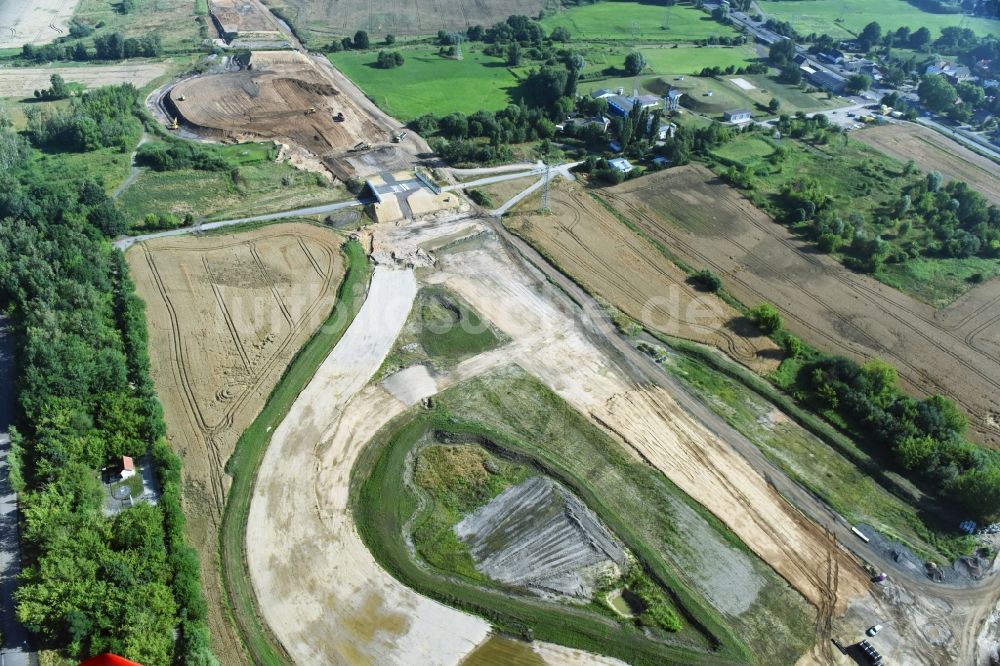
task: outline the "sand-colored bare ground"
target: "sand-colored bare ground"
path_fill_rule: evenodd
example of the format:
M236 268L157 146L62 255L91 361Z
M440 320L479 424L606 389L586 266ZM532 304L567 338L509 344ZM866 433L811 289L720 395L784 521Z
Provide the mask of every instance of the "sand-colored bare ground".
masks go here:
M349 473L358 454L378 428L407 407L378 385L364 388L383 362L407 317L418 288L412 271L378 267L373 276L367 300L346 333L274 433L259 472L248 520L247 555L252 580L263 616L294 661L301 664L351 664L456 663L489 635L489 623L425 598L404 587L377 566L355 530L348 505Z
M392 143L390 138L402 128L399 122L385 115L321 55L310 55L294 51L253 51L249 69L194 76L171 87L164 100L164 107L203 137L228 142L265 139L275 140L306 152L306 156L321 163L334 175L343 180L389 171L408 170L417 160L417 155L429 152L429 146L411 131L402 143ZM367 150L352 150L360 143L370 144Z
M867 276L848 271L828 255L818 254L702 166L691 166L672 169L600 192L620 212L642 228L650 238L668 247L689 265L708 268L722 276L727 290L744 303L772 302L781 311L788 329L822 350L865 361L876 356L895 365L905 388L919 394L941 393L956 400L969 417L971 435L989 446L1000 447L1000 349L996 341L1000 326L1000 279L987 282L946 308L937 310Z
M690 411L665 390L630 378L633 372L593 341L588 315L570 307L561 293L511 255L484 223L458 216L454 219L376 226L372 245L382 248L381 256L412 256L418 246L437 255L437 263L416 270L421 282L449 287L512 340L504 347L470 358L448 372L426 377L423 372L405 371L379 384L368 384L406 319L417 285L412 272L379 267L364 309L277 431L260 472L252 505L246 545L254 588L268 624L297 663L458 663L489 635L486 623L421 597L382 571L362 544L347 505L350 471L362 448L379 429L429 391L447 389L470 378L516 364L543 381L576 408L603 424L638 458L645 459L710 510L816 607L817 648L801 663L837 663L829 637L853 634L870 616L897 611L896 629L907 641L899 649L913 663L941 663L939 655L913 626L905 590L886 600L873 599L858 563L826 532L793 508L744 454L705 425L709 411ZM555 650L546 660L564 664L565 653Z
M32 97L35 90L45 89L50 86L50 77L57 73L67 81L80 83L90 88L127 83L140 87L161 76L167 72L169 65L163 62L131 61L124 64L106 65L88 65L76 67L54 66L15 68L0 68L0 97Z
M885 125L866 129L853 133L853 137L903 162L913 160L920 169L925 171L938 170L948 180L964 181L994 204L1000 205L1000 165L985 157L976 153L957 142L929 128L912 123Z
M344 271L339 236L322 228L301 224L276 225L236 235L166 238L136 246L126 255L140 295L147 304L152 374L164 408L170 443L184 461L183 496L189 542L199 550L214 649L224 664L244 663L242 646L225 614L218 559L218 532L229 480L223 468L244 428L255 418L290 359L330 313Z
M761 373L772 371L778 366L782 354L773 342L748 325L739 313L715 295L698 291L686 282L686 275L656 247L630 230L590 196L579 184L562 184L550 194L550 213L545 215L534 213L519 213L504 220L507 227L527 240L575 280L645 326L669 335L697 341L717 347L736 360Z
M42 45L53 41L58 38L67 34L67 27L80 0L0 0L0 49L19 48L25 44Z

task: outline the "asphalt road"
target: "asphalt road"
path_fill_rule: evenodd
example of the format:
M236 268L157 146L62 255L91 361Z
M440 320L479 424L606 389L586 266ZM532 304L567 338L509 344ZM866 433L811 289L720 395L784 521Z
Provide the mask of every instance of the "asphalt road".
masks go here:
M279 212L243 218L239 218L199 224L160 232L120 238L113 244L117 249L126 250L135 243L165 237L186 235L192 233L256 222L270 221L294 217L324 214L347 208L361 206L371 202L352 199L347 201Z
M27 633L15 618L13 595L17 582L16 578L20 570L20 559L16 496L9 484L7 470L7 457L10 447L9 429L13 419L15 398L14 387L14 345L11 333L4 318L0 315L0 612L0 631L3 635L4 644L0 648L0 666L28 666L33 663L33 653L27 652Z

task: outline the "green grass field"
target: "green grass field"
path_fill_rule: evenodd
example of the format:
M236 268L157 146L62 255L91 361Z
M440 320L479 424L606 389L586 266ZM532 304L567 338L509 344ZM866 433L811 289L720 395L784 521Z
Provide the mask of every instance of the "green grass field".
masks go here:
M790 22L800 34L825 33L837 38L857 35L870 21L878 22L885 32L905 25L915 31L921 27L927 27L936 39L942 27L957 26L971 29L980 36L1000 34L1000 21L976 17L967 17L960 14L934 14L922 11L904 0L881 0L874 2L867 0L761 0L759 4L763 12L769 17Z
M542 25L548 32L558 26L566 27L574 40L629 40L635 42L688 41L706 39L712 36L733 36L737 34L734 30L715 21L706 13L696 9L692 6L678 4L671 7L620 0L609 0L566 10L543 19Z
M204 171L189 169L160 172L146 170L121 194L119 201L137 230L142 227L143 219L148 213L164 214L169 213L181 218L189 212L197 219L213 220L244 216L249 210L257 215L345 200L351 196L344 187L331 187L326 180L316 174L300 171L287 164L265 163L238 167L237 183L233 181L232 172Z
M31 151L28 169L34 171L43 172L48 182L76 181L83 177L102 182L107 192L112 192L128 175L130 167L130 155L113 148L106 148L85 153Z
M750 108L758 118L775 116L766 109L771 98L777 98L781 105L779 113L811 112L835 107L844 103L836 98L828 99L826 93L806 93L797 87L779 83L766 75L737 75L733 74L710 78L687 76L681 81L672 76L665 77L656 85L658 90L666 90L669 85L686 92L681 105L696 112L719 118L724 111L735 108ZM754 87L749 90L742 88L731 80L738 78L742 79Z
M454 294L441 287L424 287L418 293L409 317L392 350L383 365L383 373L389 373L415 364L428 363L439 369L450 367L471 356L488 351L498 346L504 339L474 310Z
M137 9L126 14L119 11L120 3L110 0L82 0L73 18L96 27L100 25L91 36L83 40L90 47L94 36L120 31L126 37L141 37L155 33L160 35L165 52L189 52L200 47L199 27L196 18L196 2L192 0L143 0L137 3Z
M922 299L936 307L942 307L948 304L978 284L972 277L979 274L984 281L1000 273L1000 262L990 259L976 257L966 258L942 258L928 259L923 257L908 260L905 264L889 264L876 275L879 279L889 285L906 292L919 294Z
M518 81L500 59L487 56L467 45L462 61L439 56L435 47L425 47L400 49L406 60L402 67L386 70L373 67L377 52L337 52L329 55L330 60L360 87L383 110L405 122L425 114L445 115L455 111L469 114L481 110L498 110L505 107L515 99Z
M328 320L299 351L270 395L259 415L238 440L233 456L226 462L226 470L234 479L227 498L220 534L220 555L222 574L230 611L253 663L269 665L284 665L280 650L272 642L272 636L258 615L244 552L247 519L256 475L273 431L284 418L296 398L345 332L364 302L366 289L359 288L369 280L370 268L364 248L358 242L348 242L344 248L347 272L338 292L338 299Z

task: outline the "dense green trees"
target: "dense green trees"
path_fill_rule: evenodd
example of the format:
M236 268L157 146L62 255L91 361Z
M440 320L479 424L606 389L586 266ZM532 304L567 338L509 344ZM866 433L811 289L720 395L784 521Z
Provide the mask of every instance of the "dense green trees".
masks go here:
M918 87L918 93L921 103L934 112L944 112L953 106L957 98L957 93L955 89L946 78L940 75L930 75L923 77Z
M88 181L54 183L27 168L27 150L21 149L0 178L0 303L12 312L18 347L19 427L15 465L24 519L22 541L25 564L17 594L17 616L49 646L74 659L110 650L145 664L214 663L205 641L204 604L199 585L197 559L183 542L177 461L162 442L165 429L149 373L142 302L135 296L124 259L105 239L124 228L124 218L100 184ZM141 456L153 448L163 494L157 507L140 503L111 519L103 514L105 496L97 471L119 455ZM126 120L135 92L127 87L90 92L71 113L92 122L102 138L101 127Z
M958 506L977 519L994 520L1000 516L1000 454L974 445L964 439L966 420L953 402L941 396L933 396L919 400L902 393L897 386L895 369L880 361L872 361L862 366L842 357L823 357L802 366L799 375L800 384L806 387L813 399L836 411L866 435L865 439L888 450L897 464L921 482L945 503Z
M37 146L56 146L63 150L90 151L106 147L116 147L125 151L137 142L142 130L141 123L134 113L138 99L138 92L130 83L126 85L87 92L79 98L74 98L69 109L41 109L32 108L27 111L29 136Z
M782 328L783 322L781 315L775 307L769 303L761 303L749 310L747 314L748 318L765 333L772 334L776 332Z
M377 57L376 63L376 67L383 69L390 69L402 66L404 63L404 56L397 51L380 51Z

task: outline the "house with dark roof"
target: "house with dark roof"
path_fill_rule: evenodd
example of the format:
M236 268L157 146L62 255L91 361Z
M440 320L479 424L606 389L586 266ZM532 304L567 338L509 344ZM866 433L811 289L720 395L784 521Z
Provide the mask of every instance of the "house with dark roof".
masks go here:
M633 108L637 105L644 109L650 109L659 106L662 98L652 95L645 95L637 97L628 97L621 95L617 95L607 98L610 112L623 117L629 115Z
M606 99L612 97L616 95L621 94L621 90L617 91L605 88L604 88L590 92L590 97L593 99Z
M816 86L835 93L840 93L846 85L846 79L840 76L828 71L816 68L813 72L808 74L809 81Z

